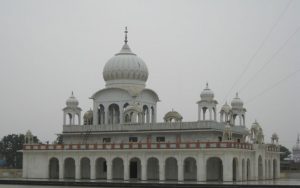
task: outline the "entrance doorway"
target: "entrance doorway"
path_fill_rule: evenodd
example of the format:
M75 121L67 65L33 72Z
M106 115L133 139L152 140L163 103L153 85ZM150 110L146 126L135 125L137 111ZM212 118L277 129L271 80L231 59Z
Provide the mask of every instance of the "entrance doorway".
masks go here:
M141 179L141 163L140 159L136 158L134 158L130 160L129 167L129 178L132 179L137 179L137 180Z
M131 161L130 164L130 178L132 179L136 179L137 177L137 165L138 167L137 161Z

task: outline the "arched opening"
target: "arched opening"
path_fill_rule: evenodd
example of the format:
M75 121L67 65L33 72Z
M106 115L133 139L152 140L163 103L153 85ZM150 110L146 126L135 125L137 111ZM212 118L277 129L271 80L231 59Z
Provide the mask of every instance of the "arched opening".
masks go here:
M72 125L73 117L71 113L68 113L66 117L67 118L66 122L69 122L66 124Z
M145 105L143 107L143 123L149 123L150 119L150 117L148 116L150 116L148 107L149 106Z
M261 180L263 179L263 163L262 158L259 154L258 161L258 179Z
M225 122L225 113L226 112L222 111L220 113L220 122Z
M96 179L107 179L107 164L105 159L103 158L98 158L96 161Z
M67 158L66 160L65 158L64 165L64 178L69 179L75 179L75 160L72 158Z
M151 123L154 123L155 121L155 111L153 105L151 108Z
M150 180L159 180L159 162L157 158L152 157L148 159L147 164L147 179Z
M187 181L196 181L197 179L197 169L196 160L194 158L190 157L189 157L184 160L184 180Z
M202 109L203 115L203 120L209 120L210 119L209 115L209 111L207 107L203 107Z
M245 159L242 159L242 180L245 181L246 179L245 169L246 171L245 163Z
M273 179L276 179L277 175L277 160L275 159L273 159L273 173L272 171L273 175Z
M233 117L233 125L238 125L238 121L237 114L234 114Z
M120 122L120 113L119 106L116 104L111 104L110 106L109 104L108 111L109 109L108 115L109 115L108 119L108 123L111 124L119 124Z
M114 160L113 158L112 165L112 178L115 180L123 180L124 178L124 169L123 160L120 158L115 158Z
M89 159L85 157L86 158L82 158L80 162L80 171L81 179L90 179L90 161Z
M132 179L140 179L141 177L141 163L140 159L136 158L132 158L130 161L129 168L130 173L129 176L130 174L129 178Z
M177 160L173 157L169 157L171 158L167 158L165 162L165 179L168 180L178 180L178 171Z
M80 125L80 120L79 122L80 117L79 119L79 114L75 114L74 121L74 125Z
M233 181L237 181L238 179L238 172L239 174L238 169L238 159L237 158L233 158L232 165L232 175Z
M247 159L247 180L250 180L251 176L251 170L250 159Z
M98 113L97 111L98 115L98 124L100 125L105 124L105 110L103 105L101 103L98 107Z
M206 165L206 180L209 181L223 181L223 167L222 160L220 158L216 157L212 157L208 159Z
M58 179L59 177L59 160L56 158L51 158L49 161L49 178L52 179Z
M245 126L245 116L246 115L242 114L242 125Z
M216 110L213 106L212 110L213 112L213 120L216 121Z

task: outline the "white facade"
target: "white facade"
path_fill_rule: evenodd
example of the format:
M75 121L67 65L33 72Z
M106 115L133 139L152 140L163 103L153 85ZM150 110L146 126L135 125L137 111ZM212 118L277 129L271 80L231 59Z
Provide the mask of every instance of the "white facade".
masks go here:
M73 93L66 103L67 107L63 109L63 144L43 145L36 145L29 142L24 145L23 156L23 178L96 179L105 179L109 180L118 179L127 180L131 179L164 181L168 180L183 181L242 181L264 179L274 179L280 177L278 137L269 144L265 144L263 130L257 122L253 124L250 131L245 124L245 109L242 101L237 95L232 101L230 106L226 103L220 110L220 121L218 122L217 102L214 98L214 93L207 85L201 94L198 104L198 120L193 122L182 122L183 117L177 112L172 110L164 115L164 122L157 122L157 104L159 98L155 91L145 87L148 76L148 70L144 61L131 51L127 43L127 30L126 32L125 43L120 52L110 59L104 67L103 76L107 86L90 96L93 101L93 108L85 113L81 124L81 110L78 102Z

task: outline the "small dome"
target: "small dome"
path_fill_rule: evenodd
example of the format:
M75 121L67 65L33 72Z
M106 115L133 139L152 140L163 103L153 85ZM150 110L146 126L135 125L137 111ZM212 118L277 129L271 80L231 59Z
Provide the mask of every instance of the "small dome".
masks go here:
M227 102L222 106L221 111L224 111L225 113L229 113L231 109L231 108L227 103Z
M32 136L32 134L30 130L29 129L26 133L27 136Z
M164 117L165 122L171 122L173 119L175 122L179 122L182 121L183 117L176 111L172 111L174 110L167 112Z
M206 88L202 91L200 95L202 101L203 100L209 101L213 100L214 96L214 94L212 90L210 88L209 90L208 84L207 82L206 87Z
M231 104L232 108L241 108L239 109L243 108L243 101L239 98L238 93L236 93L236 97L232 99L234 100L231 101Z
M86 112L84 114L83 118L89 120L93 118L93 111L91 109Z
M67 107L77 107L79 103L78 101L74 96L73 92L72 92L70 97L67 99L66 103Z

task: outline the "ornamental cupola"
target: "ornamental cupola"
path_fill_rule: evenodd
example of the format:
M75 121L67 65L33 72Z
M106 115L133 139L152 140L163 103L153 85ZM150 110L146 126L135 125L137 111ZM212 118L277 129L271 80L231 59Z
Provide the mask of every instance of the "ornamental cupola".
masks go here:
M134 53L131 50L128 44L127 34L128 32L126 26L124 44L120 52L116 54L110 59L108 61L105 65L103 71L103 77L106 82L106 87L110 87L121 88L127 90L132 96L136 96L145 88L145 84L148 78L148 70L146 65L144 61Z

